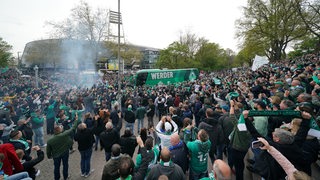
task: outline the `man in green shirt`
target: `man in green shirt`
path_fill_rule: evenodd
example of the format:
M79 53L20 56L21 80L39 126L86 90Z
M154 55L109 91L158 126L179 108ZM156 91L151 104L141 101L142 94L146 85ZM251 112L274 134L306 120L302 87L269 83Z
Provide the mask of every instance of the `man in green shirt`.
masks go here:
M75 120L73 125L72 128L64 131L63 126L61 125L55 127L54 130L54 136L50 138L47 142L47 147L46 152L47 156L49 159L53 158L54 162L54 178L55 180L59 180L60 178L60 168L61 160L63 163L63 175L64 179L68 179L68 168L69 154L69 150L73 143L73 140L70 135L74 133L79 122ZM77 114L74 119L78 119Z

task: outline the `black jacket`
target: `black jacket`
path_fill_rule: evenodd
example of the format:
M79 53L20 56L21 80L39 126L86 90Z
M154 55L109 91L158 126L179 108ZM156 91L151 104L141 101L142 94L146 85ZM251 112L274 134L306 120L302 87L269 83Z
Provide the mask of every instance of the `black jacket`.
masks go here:
M181 167L176 164L172 162L171 162L169 166L165 166L161 164L158 164L153 167L150 171L148 175L147 180L156 180L158 179L160 175L165 175L171 180L185 180L186 178L184 173Z
M309 120L303 119L300 125L300 127L295 137L295 141L291 144L280 144L269 140L269 145L273 146L291 162L297 169L305 172L311 175L311 163L307 159L306 155L303 151L302 146L304 144L307 134L309 130ZM262 154L258 159L258 165L255 166L259 169L264 171L260 174L266 179L275 179L284 178L286 174L278 163L273 159L269 157L268 153L260 153ZM245 122L248 130L251 134L253 138L262 137L257 131L251 121L245 118ZM268 165L265 164L267 161ZM261 159L259 162L259 158Z
M94 135L91 129L85 128L87 129L79 130L77 131L74 137L74 140L78 142L78 150L80 151L89 150L87 149L92 148L94 141L95 143Z
M135 121L135 116L134 112L130 111L126 111L124 116L124 120L129 123L134 123Z
M137 145L138 145L136 139L135 135L129 136L122 135L120 139L121 153L126 154L128 154L131 158L133 155L135 150Z
M211 147L210 152L216 152L216 149L217 145L220 145L224 143L224 136L222 128L220 124L219 124L217 119L212 118L208 118L204 121L206 122L201 122L199 125L199 130L202 129L203 129L209 134L209 138L211 142Z
M185 143L182 141L181 140L179 144L175 146L171 146L169 149L171 153L171 158L172 162L173 162L181 167L185 174L189 167L188 150L188 148L187 148Z
M44 152L42 150L38 150L37 153L37 158L32 159L28 161L24 161L22 164L24 168L24 170L28 172L29 176L33 179L35 179L35 177L36 173L37 173L35 168L33 167L36 165L44 159Z
M116 130L114 129L108 129L104 131L100 134L100 140L106 152L111 152L111 148L113 144L119 144L120 136Z

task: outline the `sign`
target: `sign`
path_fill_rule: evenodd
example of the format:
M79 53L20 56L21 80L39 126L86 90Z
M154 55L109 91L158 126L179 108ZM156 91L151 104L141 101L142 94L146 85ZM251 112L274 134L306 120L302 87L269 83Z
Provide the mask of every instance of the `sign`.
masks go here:
M256 55L253 61L252 67L252 71L256 71L257 69L265 64L268 64L269 62L269 61L266 56L260 56Z

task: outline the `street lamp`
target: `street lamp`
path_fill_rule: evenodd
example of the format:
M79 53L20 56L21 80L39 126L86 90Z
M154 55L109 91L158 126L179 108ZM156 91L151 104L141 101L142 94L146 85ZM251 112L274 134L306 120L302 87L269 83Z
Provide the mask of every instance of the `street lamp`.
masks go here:
M122 110L121 105L121 72L120 74L121 70L120 64L121 66L120 59L120 29L121 21L120 6L120 0L118 0L118 57L117 55L118 61L118 93L119 97L120 111Z
M36 88L38 88L38 69L39 69L37 65L36 64L34 68L35 72L35 78L36 84Z
M118 58L117 56L118 60L118 90L120 93L121 87L121 82L120 77L121 79L121 74L120 70L121 72L120 68L121 70L120 65L121 67L120 60L120 21L121 23L120 15L121 17L120 10L120 0L118 0Z

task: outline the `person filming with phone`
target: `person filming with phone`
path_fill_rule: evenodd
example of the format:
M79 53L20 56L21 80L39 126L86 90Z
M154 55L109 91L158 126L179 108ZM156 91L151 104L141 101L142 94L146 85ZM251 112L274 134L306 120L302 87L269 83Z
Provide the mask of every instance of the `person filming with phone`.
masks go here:
M301 147L305 140L309 129L309 125L311 117L310 113L303 111L301 113L302 122L298 131L295 135L289 131L283 129L277 128L273 131L272 135L272 139L268 143L276 149L281 153L299 170L308 173L311 163L305 159L306 156ZM261 176L266 179L278 179L285 178L286 174L276 160L269 155L266 151L262 151L258 156L254 158L254 162L248 162L252 165L247 166L247 169L252 172ZM256 129L253 124L250 120L248 120L249 111L243 111L245 122L247 129L251 134L253 138L259 138L263 137ZM263 145L258 142L252 142L252 148L256 148Z
M302 171L297 170L293 164L282 154L275 148L268 143L268 141L263 138L258 138L258 139L255 144L256 147L258 147L263 150L267 150L267 151L279 164L283 169L285 172L287 176L286 177L287 180L296 180L298 179L311 180L311 178L309 175Z

